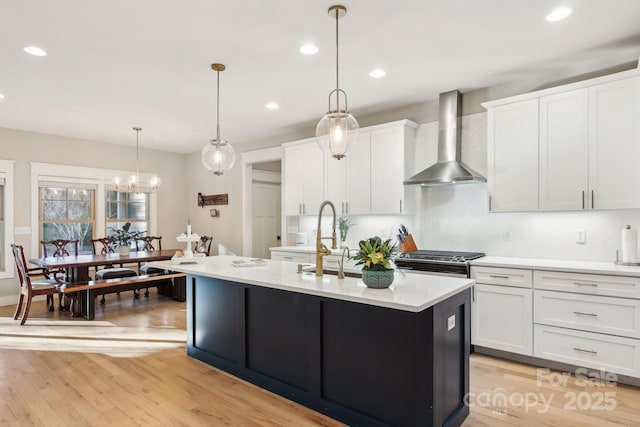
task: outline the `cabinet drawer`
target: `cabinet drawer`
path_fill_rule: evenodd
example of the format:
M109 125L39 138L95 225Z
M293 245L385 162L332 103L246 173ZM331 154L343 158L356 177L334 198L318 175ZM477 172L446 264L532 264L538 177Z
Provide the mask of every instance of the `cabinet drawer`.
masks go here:
M635 339L618 337L540 325L534 325L534 356L540 358L563 362L585 367L596 369L604 368L605 370L636 377L640 377L640 341Z
M545 271L536 271L534 273L534 287L538 289L542 289L607 296L633 298L640 298L640 278L629 277L586 274Z
M471 266L471 278L475 279L477 283L500 285L512 286L530 288L532 287L532 270L476 266Z
M311 259L313 256L312 254L289 252L285 252L271 251L271 259L275 260L279 260L297 262L307 263L312 262Z
M628 299L555 292L539 290L534 290L534 323L550 325L635 338L640 338L640 301Z

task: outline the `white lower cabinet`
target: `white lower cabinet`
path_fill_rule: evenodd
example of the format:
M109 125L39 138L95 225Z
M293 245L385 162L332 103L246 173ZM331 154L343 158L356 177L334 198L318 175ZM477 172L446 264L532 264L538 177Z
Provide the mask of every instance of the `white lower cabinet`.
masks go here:
M593 369L604 369L611 372L640 378L640 278L636 277L540 270L502 266L480 265L471 267L471 276L475 281L472 305L472 344L480 346Z
M534 328L534 357L568 363L579 366L598 369L602 368L608 371L636 377L640 376L640 341L633 339L569 329L555 327L536 324Z
M526 355L533 355L532 326L532 290L527 288L480 284L474 284L472 308L472 344Z

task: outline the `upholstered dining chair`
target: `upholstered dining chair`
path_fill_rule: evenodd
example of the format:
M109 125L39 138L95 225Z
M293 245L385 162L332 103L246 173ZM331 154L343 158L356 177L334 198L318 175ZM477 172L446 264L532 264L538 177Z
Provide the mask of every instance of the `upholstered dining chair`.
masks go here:
M96 267L96 280L102 280L137 276L138 273L133 269L124 267L121 263L119 268L111 264L103 266L105 268L98 270ZM117 248L115 241L112 237L107 237L103 238L91 239L93 253L106 255L117 252ZM103 294L100 303L105 305L105 297ZM138 294L134 290L134 298L138 298Z
M138 251L162 251L162 236L144 236L136 239L136 247ZM145 265L142 265L142 263L138 263L138 271L142 274L164 273L165 270ZM149 298L149 293L148 288L145 288L144 296Z
M58 281L54 278L45 279L43 269L28 269L24 253L23 246L11 244L12 251L17 269L20 286L20 294L14 317L16 321L22 312L20 324L24 325L29 315L32 300L34 296L45 295L51 298L51 303L48 310L53 311L53 295L60 292L55 285L62 284L62 281ZM41 276L41 280L31 280ZM25 298L26 296L26 304L22 310ZM41 270L38 274L35 270Z
M56 240L44 241L40 241L42 248L42 256L46 258L50 256L56 257L60 257L73 255L78 256L79 252L79 240L74 240L54 239ZM58 280L64 280L67 275L64 270L60 269L61 270L49 271L45 271L45 277ZM59 293L59 310L65 310L66 308L62 303L63 295ZM53 296L47 296L47 298L53 299Z

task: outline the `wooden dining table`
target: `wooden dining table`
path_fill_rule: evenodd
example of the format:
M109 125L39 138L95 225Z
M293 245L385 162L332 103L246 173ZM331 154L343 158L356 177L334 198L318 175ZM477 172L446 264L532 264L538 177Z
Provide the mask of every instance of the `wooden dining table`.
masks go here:
M71 287L75 283L89 282L92 279L89 273L90 268L111 265L116 265L168 260L176 253L177 249L165 249L167 250L147 251L133 251L126 255L122 255L118 253L106 254L90 254L74 255L58 257L45 257L29 259L29 263L48 270L58 270L63 269L66 271L65 280ZM183 291L166 294L180 301L185 301ZM93 319L93 313L82 313L83 317L91 316Z

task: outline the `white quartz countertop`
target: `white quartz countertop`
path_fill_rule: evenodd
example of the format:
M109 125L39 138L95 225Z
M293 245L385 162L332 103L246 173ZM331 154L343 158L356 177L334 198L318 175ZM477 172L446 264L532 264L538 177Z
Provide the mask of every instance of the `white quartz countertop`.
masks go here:
M473 279L447 277L423 274L395 272L394 283L387 289L372 289L367 287L360 278L347 278L340 280L334 275L317 276L313 273L297 273L297 264L288 261L264 260L264 266L232 267L232 260L249 260L249 258L222 255L207 257L194 264L174 264L170 261L150 262L148 265L201 276L214 278L319 296L413 312L420 312L470 287L475 283Z
M615 275L620 276L625 276L640 277L640 266L625 266L617 265L613 262L590 261L568 260L542 259L508 257L487 256L471 261L471 266L487 266L511 268L517 268L571 272L582 273Z

